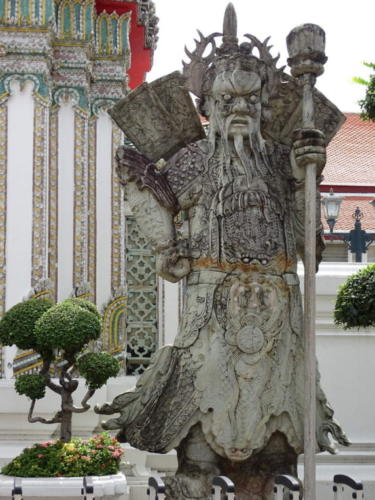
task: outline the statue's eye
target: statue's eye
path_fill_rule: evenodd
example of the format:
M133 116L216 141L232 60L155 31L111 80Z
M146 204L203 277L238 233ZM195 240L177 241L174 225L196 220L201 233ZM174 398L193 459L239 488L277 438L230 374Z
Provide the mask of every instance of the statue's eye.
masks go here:
M249 99L251 103L256 103L258 101L259 97L257 95L253 94L252 94Z
M232 98L233 97L229 94L224 94L223 97L224 101L229 102Z

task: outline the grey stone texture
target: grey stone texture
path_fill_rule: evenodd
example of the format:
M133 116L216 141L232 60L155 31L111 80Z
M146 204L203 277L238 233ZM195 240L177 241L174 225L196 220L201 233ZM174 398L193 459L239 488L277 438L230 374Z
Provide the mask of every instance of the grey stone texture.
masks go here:
M220 47L216 47L217 34L199 38L195 52L190 52L191 62L184 65L185 86L198 95L200 112L210 120L207 137L181 147L180 136L171 137L170 129L157 122L157 131L150 126L143 131L152 144L149 150L144 138L137 144L140 153L123 148L118 153L118 171L135 218L155 249L158 274L173 282L186 278L186 292L183 318L173 346L162 346L133 390L117 396L113 402L96 409L101 414L121 414L105 423L106 429L119 429L119 438L138 448L162 453L177 448L179 466L175 477L167 479L168 499L210 499L210 480L216 474L226 474L235 481L237 498L257 500L272 498L272 477L278 473L296 474L296 456L303 452L304 394L303 360L304 354L301 298L296 270L298 254L303 258L304 216L304 165L314 161L320 174L325 164L325 146L343 121L341 113L318 91L314 92L317 128L293 134L301 125L301 89L296 79L285 74L271 54L267 39L264 43L248 34L246 43L238 44L234 8L229 4L225 15L223 40ZM317 451L334 449L329 433L342 444L348 443L318 383L317 388ZM131 119L132 98L130 94L116 111ZM317 258L319 262L323 245L319 212L316 233ZM156 152L168 161L160 168L155 167ZM184 105L183 121L192 113L191 107ZM160 79L157 92L162 96L164 84ZM201 56L209 45L212 50L208 57ZM170 107L174 120L181 116ZM186 131L190 128L182 123L179 129ZM170 157L170 151L180 149Z

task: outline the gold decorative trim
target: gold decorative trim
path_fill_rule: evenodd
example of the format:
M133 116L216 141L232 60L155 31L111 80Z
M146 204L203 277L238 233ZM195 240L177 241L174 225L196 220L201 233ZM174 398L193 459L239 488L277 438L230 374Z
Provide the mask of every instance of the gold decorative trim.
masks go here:
M98 44L97 42L98 56L111 57L124 55L124 49L128 51L129 41L128 37L129 29L129 22L131 18L131 11L120 15L115 12L110 13L110 14L103 10L98 16L96 20L96 29ZM127 39L123 40L122 32L124 24L126 24ZM103 30L104 26L106 35L104 36ZM126 43L126 48L122 46ZM117 44L113 44L115 40Z
M116 172L116 163L115 156L117 148L122 144L123 136L121 130L113 123L112 134L112 194L111 192L112 201L111 205L112 209L112 222L111 269L111 284L112 290L116 290L120 287L124 286L125 282L125 218L123 198L123 194L118 176Z
M88 280L91 286L93 298L93 302L96 302L96 220L96 143L97 137L96 132L97 124L97 120L95 116L89 119L88 128L88 139L89 143L88 160Z
M85 38L86 30L86 9L94 6L94 0L76 0L72 3L71 0L63 0L58 7L58 23L59 27L58 34L59 38L63 40L68 40L70 41L66 44L60 41L58 45L72 45L71 41L76 45L85 45L82 43L78 43L73 38ZM69 21L69 30L65 32L65 10L68 9ZM75 7L80 6L79 21L79 29L76 23L76 17Z
M23 27L17 26L16 28L17 32L32 32L47 33L51 32L49 28L38 28L30 26L28 27ZM2 26L0 27L0 31L15 31L15 29L14 25L8 26L10 27Z
M34 111L34 139L33 162L33 212L32 235L32 267L31 286L35 287L39 281L47 277L47 257L46 253L47 239L46 221L47 195L47 166L48 156L47 152L48 138L47 134L48 126L48 109L36 100Z
M49 182L48 187L49 200L48 211L48 274L53 286L55 301L57 300L58 274L57 270L58 252L58 107L56 106L50 109L49 130L49 173L48 178Z
M18 360L35 354L35 351L33 350L29 350L27 351L23 351L19 354L16 355L14 359Z
M27 366L28 367L23 368L13 372L14 377L16 377L22 374L33 374L39 372L40 368L42 367L43 363L42 361L37 361L37 362ZM14 358L14 360L18 360L18 358Z
M87 46L87 42L82 42L74 40L70 40L69 42L64 42L58 41L54 42L54 47L85 47Z
M88 281L88 182L88 117L80 115L82 114L75 111L74 167L74 231L73 260L73 286L74 288Z
M123 350L124 346L120 339L119 322L122 314L126 312L127 297L121 296L111 301L105 309L103 315L102 338L103 346L105 350L111 352Z

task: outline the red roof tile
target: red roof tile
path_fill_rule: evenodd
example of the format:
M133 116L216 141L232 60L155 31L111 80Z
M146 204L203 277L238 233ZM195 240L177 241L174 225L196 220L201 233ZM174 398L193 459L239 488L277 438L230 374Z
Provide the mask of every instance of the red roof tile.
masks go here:
M347 119L337 134L332 140L327 149L327 164L323 172L324 178L323 185L350 185L375 186L375 123L370 121L363 121L358 114L350 113L345 114Z

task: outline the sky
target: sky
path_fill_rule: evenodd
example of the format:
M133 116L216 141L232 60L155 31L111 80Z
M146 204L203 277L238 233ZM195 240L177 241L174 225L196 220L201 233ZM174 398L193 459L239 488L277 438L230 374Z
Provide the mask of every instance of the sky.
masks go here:
M316 86L322 92L343 112L360 112L358 101L364 97L365 87L352 82L353 75L368 78L370 70L363 65L362 61L375 62L375 0L265 0L256 2L252 0L232 0L237 13L238 23L238 35L240 42L244 41L243 34L250 33L263 41L267 36L271 36L272 52L275 56L280 53L280 66L285 65L287 57L286 37L293 28L304 23L314 23L319 25L326 31L326 54L328 58L323 75L319 77ZM197 28L206 36L214 32L221 32L223 16L228 0L154 0L157 15L159 19L159 37L158 46L154 55L154 65L147 78L149 82L176 70L181 70L181 60L187 58L184 54L184 46L194 50Z

